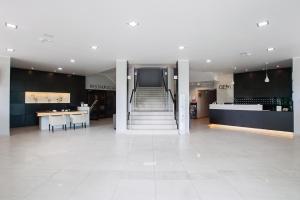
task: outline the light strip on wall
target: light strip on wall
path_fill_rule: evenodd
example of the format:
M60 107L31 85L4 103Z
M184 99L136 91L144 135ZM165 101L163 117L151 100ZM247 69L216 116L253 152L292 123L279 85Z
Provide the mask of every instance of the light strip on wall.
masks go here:
M243 127L235 126L224 125L216 124L208 124L209 128L223 129L225 130L236 131L240 131L253 133L262 135L278 137L282 137L292 139L294 138L294 133L292 132L279 131L273 130L262 129L254 128Z

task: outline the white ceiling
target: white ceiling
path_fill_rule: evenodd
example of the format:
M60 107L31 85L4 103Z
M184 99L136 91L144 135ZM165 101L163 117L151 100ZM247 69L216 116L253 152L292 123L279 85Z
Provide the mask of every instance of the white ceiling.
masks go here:
M13 48L17 51L9 54L13 57L13 65L17 67L30 68L52 71L61 65L66 73L87 74L93 74L114 67L115 59L120 58L127 58L131 64L174 64L178 58L190 59L191 69L205 71L224 71L232 70L233 65L243 69L260 65L266 62L272 62L284 60L300 55L300 28L299 24L300 14L300 0L175 0L53 0L0 0L0 55L7 55L6 48ZM53 35L52 42L42 43L38 39L45 34ZM256 23L262 20L270 20L270 25L263 28L257 28ZM18 30L9 30L4 25L5 21L18 25ZM135 20L141 24L134 28L130 27L125 23ZM241 52L250 52L254 55L249 57L240 55ZM273 47L277 50L271 54L265 50L269 47ZM99 45L98 50L94 51L89 48L93 45ZM177 47L181 45L186 47L181 52ZM205 59L211 59L213 63L207 64ZM77 61L73 64L69 62L71 58Z

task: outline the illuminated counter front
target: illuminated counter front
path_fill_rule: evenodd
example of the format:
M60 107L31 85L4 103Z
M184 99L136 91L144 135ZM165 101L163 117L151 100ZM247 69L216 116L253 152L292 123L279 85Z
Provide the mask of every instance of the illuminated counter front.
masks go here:
M89 107L78 107L78 111L59 111L55 112L51 111L47 112L37 112L37 116L39 117L39 126L41 130L48 130L49 128L49 116L55 116L62 115L66 115L67 120L67 124L71 123L70 122L70 115L83 114L85 114L86 118L86 124L88 127L90 123L89 112Z
M253 128L260 129L264 129L278 131L290 132L294 132L293 116L293 112L284 112L268 111L262 110L262 105L225 105L211 104L209 111L209 118L210 124L225 125L231 126Z

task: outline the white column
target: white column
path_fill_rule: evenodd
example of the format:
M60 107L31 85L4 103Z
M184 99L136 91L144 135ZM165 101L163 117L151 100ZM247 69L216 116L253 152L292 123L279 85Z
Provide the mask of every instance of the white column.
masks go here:
M295 57L297 58L293 58L293 100L294 124L294 130L295 134L300 135L300 96L300 57Z
M0 56L0 95L1 93L0 102L0 117L1 121L0 130L0 136L9 136L10 134L10 58L8 57L4 57Z
M189 60L180 59L179 61L178 59L178 90L179 116L179 133L182 134L189 134Z
M116 62L116 132L119 133L125 133L127 130L127 60L121 59L117 59Z

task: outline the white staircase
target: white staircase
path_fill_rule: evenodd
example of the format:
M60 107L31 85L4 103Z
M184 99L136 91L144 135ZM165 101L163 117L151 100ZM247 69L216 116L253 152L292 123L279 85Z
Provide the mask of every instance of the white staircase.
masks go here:
M132 101L130 110L131 110L129 117L128 124L128 128L132 130L176 130L177 126L176 121L174 115L174 106L173 102L168 94L163 87L138 87L136 90L133 101Z

